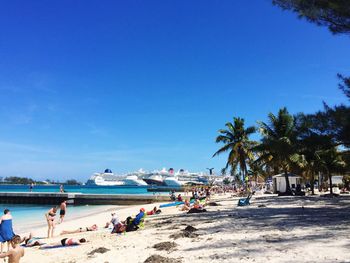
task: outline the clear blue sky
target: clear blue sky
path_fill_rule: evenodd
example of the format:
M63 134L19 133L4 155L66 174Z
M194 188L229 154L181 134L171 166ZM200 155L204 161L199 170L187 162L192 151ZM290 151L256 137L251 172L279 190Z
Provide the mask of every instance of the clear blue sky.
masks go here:
M332 105L346 101L337 87L336 73L350 74L350 37L332 36L327 29L297 19L296 15L273 6L270 0L254 1L143 1L87 1L2 1L0 18L0 176L25 176L41 179L61 179L74 178L84 181L94 172L109 168L118 174L142 168L149 170L173 167L203 172L206 167L215 167L217 172L225 164L225 157L211 159L212 155L219 146L214 141L218 130L235 115L245 118L248 125L254 125L257 120L266 120L267 112L276 112L281 106L287 106L291 113L312 112L322 108L323 99Z

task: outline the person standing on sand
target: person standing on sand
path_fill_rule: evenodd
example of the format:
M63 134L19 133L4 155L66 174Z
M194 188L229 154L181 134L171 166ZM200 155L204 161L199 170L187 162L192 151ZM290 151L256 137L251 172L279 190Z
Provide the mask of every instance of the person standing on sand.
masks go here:
M16 235L11 239L11 241L10 242L13 249L12 249L5 253L1 253L0 256L0 258L4 258L8 257L9 259L8 263L18 263L20 262L20 258L24 256L24 248L19 245L21 240L20 236Z
M13 231L12 222L12 216L9 209L5 209L4 211L4 215L0 218L0 231L1 253L3 252L3 243L7 242L7 251L9 251L9 242L14 236L15 235Z
M60 219L59 223L62 223L65 215L66 213L67 207L66 200L64 200L60 205Z
M54 207L50 209L45 215L48 225L48 234L47 236L48 238L53 237L54 230L55 226L55 222L54 222L57 211L57 207Z

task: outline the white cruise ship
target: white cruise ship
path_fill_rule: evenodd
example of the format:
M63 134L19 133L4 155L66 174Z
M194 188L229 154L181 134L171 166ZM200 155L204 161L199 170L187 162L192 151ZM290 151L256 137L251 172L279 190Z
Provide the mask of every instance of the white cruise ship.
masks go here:
M86 185L105 186L119 186L124 185L124 183L118 176L114 175L112 171L110 169L106 169L103 173L94 173L89 179L86 184Z
M147 186L147 183L141 179L139 179L137 175L127 175L123 180L124 186Z

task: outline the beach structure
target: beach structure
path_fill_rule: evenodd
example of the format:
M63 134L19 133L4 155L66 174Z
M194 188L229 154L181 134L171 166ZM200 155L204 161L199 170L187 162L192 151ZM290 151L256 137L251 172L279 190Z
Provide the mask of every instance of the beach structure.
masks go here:
M165 195L147 195L125 194L92 194L70 193L66 193L32 192L2 192L0 195L0 199L2 203L11 204L58 204L67 199L67 203L71 205L125 205L146 204L150 203L159 202L169 201L169 196Z
M282 193L286 192L286 183L285 174L283 173L281 174L279 174L272 176L272 180L273 188L274 193ZM296 189L297 185L301 185L301 183L302 177L291 173L288 173L288 176L291 189Z

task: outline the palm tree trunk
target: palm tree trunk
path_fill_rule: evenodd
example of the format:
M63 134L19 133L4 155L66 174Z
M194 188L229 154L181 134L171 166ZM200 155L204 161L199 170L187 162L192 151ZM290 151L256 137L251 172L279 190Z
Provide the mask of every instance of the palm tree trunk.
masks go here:
M330 194L333 195L332 182L332 176L330 172L328 176L329 176L329 178L330 190Z
M310 179L311 186L310 184L312 195L316 194L314 192L314 182L315 184L314 177L314 173L312 170L311 175L311 179L310 177L311 181Z
M286 184L286 193L291 194L292 192L290 186L289 178L288 176L288 172L285 170L284 172Z

